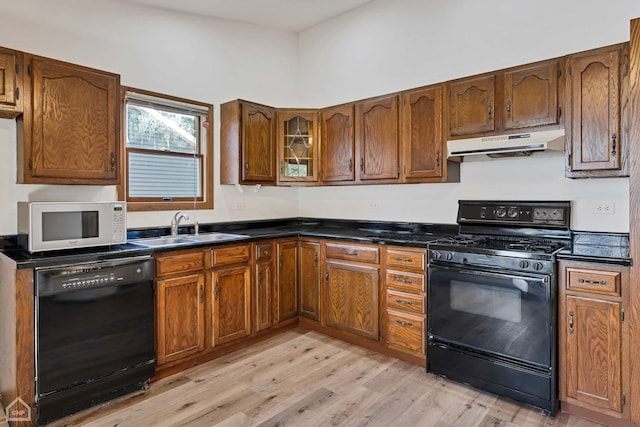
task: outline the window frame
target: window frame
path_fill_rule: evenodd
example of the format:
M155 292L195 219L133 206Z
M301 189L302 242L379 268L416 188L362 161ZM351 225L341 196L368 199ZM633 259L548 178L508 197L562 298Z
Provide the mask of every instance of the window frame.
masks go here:
M194 210L213 209L213 189L214 185L213 166L214 162L213 123L213 105L201 102L130 87L121 86L121 118L122 122L121 135L121 153L122 163L120 183L117 187L118 199L126 201L128 211ZM201 157L201 198L186 197L182 198L175 198L169 201L158 198L128 198L129 172L129 150L136 152L163 154L160 150L151 150L135 147L128 148L127 143L127 102L129 93L134 99L138 94L143 98L155 98L155 103L161 105L165 102L169 108L173 104L184 104L202 107L207 110L206 124L200 123L200 130L201 135L199 139L200 151L195 157ZM194 154L175 152L166 152L170 155L193 157Z

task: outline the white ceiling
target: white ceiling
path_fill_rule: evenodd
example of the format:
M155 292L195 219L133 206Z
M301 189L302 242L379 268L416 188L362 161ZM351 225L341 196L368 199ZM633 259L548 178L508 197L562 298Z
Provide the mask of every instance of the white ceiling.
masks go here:
M298 32L335 17L374 0L177 0L118 0L120 1L170 10L242 22L294 32Z

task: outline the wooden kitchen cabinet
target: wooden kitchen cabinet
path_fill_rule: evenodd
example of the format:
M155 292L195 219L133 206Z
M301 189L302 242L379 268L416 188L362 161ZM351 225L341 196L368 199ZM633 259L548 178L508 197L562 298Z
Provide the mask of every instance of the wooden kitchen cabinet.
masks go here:
M24 68L23 63L23 53L18 51L13 50L0 47L0 118L6 118L11 119L16 117L23 112L23 96L24 92L23 83Z
M442 104L442 84L409 91L402 92L401 114L401 146L402 164L401 169L403 182L420 182L431 179L443 177L446 160L446 142L443 137Z
M559 375L560 397L564 411L574 413L577 407L621 419L629 419L625 404L625 392L629 386L627 369L629 357L628 336L628 327L625 321L625 314L628 310L628 295L629 267L624 266L563 260L559 264L560 277L559 344Z
M277 141L278 153L278 182L288 184L315 183L318 179L318 154L320 146L318 135L318 115L316 110L295 110L277 109L277 115L278 137Z
M426 349L425 325L426 317L426 250L417 248L385 247L385 313L383 320L384 341L389 348L412 354L425 359Z
M399 97L396 93L386 96L360 101L355 104L355 139L358 152L358 165L357 180L361 182L390 182L397 181L400 175L399 160Z
M211 288L210 299L211 297L212 347L250 335L251 331L251 269L249 265L250 257L250 245L238 245L215 248L211 249L211 262L212 268L208 273L210 278Z
M329 242L325 246L326 255L325 270L326 289L324 296L325 317L327 326L378 341L379 337L379 287L380 283L379 248L375 246Z
M179 251L160 254L155 256L156 275L155 286L156 324L156 363L160 366L167 363L180 361L206 349L205 294L204 255L202 249L193 251Z
M242 100L235 100L221 105L220 115L221 119L221 161L220 180L221 184L249 184L276 185L276 153L275 149L276 133L276 114L274 108Z
M281 241L276 241L276 284L277 288L275 294L276 303L275 318L275 323L280 323L297 317L298 313L298 242L296 238L295 240Z
M557 128L562 125L560 107L562 83L561 79L563 59L559 58L525 65L447 82L449 133L450 138L492 135L498 133L511 133L533 129L543 129Z
M322 147L321 154L321 178L322 182L327 184L352 183L355 178L355 163L354 104L347 104L328 108L321 110L321 143Z
M87 184L102 185L119 183L120 143L120 77L115 74L41 57L24 54L27 73L24 95L24 114L18 117L18 183L63 184Z
M299 266L299 315L316 321L320 321L320 297L321 275L320 259L321 257L321 247L319 241L305 240L301 240L299 244L299 251L300 255Z
M274 273L273 264L273 244L270 242L260 242L253 245L255 254L254 281L254 302L255 306L254 313L254 331L257 332L271 328L273 320L272 310L273 304L273 277Z
M566 151L567 157L566 176L572 178L628 176L626 161L628 148L626 138L626 110L628 102L628 44L624 43L569 56L568 63L567 108L569 116L566 128Z

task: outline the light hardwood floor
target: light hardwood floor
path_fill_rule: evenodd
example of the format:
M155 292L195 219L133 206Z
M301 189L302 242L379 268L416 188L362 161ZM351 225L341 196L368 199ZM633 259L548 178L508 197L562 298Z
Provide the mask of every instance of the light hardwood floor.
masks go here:
M147 391L124 397L55 422L53 426L283 426L459 426L468 427L599 426L593 423L563 414L550 418L529 407L428 374L421 368L299 327L268 340L153 383Z

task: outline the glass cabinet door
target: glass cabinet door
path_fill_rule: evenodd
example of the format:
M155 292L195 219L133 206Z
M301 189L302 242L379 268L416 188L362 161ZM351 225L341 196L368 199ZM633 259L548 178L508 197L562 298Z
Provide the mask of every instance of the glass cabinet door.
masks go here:
M279 138L279 175L280 181L317 181L317 160L317 123L315 111L293 110L278 110Z

